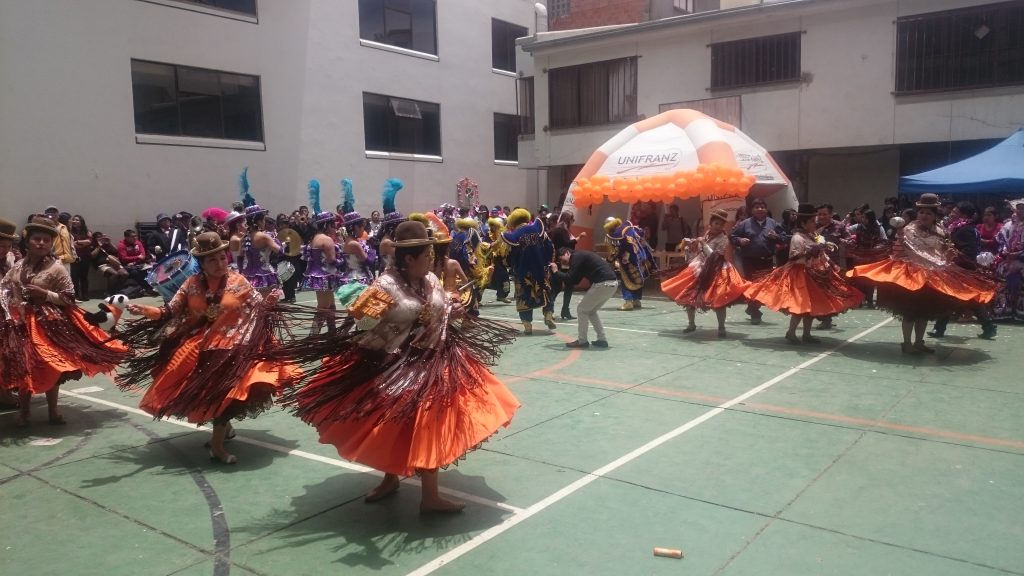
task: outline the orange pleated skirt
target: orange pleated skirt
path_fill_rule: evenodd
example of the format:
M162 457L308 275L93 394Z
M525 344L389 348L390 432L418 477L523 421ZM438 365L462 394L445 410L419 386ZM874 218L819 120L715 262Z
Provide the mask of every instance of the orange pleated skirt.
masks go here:
M482 381L459 386L454 397L429 405L420 406L414 418L398 421L379 418L388 408L383 406L363 416L337 421L326 420L317 426L321 443L334 445L341 457L385 472L405 476L412 475L419 469L427 470L445 467L455 462L511 421L520 404L511 391L488 371ZM374 386L372 380L363 386Z
M714 309L726 307L743 299L744 293L749 287L751 283L741 277L735 267L724 263L709 287L704 291L702 304L698 305L698 285L701 268L699 264L695 262L682 269L679 273L661 283L661 289L664 294L681 306L694 307L700 307L704 309Z
M903 260L888 259L877 262L858 266L847 272L850 278L862 278L880 284L892 284L910 292L916 292L926 288L964 303L979 304L986 304L994 298L999 286L996 283L979 275L952 265L930 269L914 263Z
M279 393L284 384L295 381L301 374L298 368L290 364L263 361L255 364L230 390L219 403L203 406L197 406L184 414L172 414L176 416L186 418L189 422L200 424L210 421L222 414L235 402L245 403L251 401L262 402ZM199 333L186 340L179 346L166 366L153 376L153 382L148 388L140 403L140 408L153 415L160 415L170 401L176 399L188 381L189 377L199 364L200 344L203 339L203 334Z
M19 388L37 394L45 393L57 385L67 380L78 380L83 374L90 377L102 373L109 373L115 369L116 364L96 363L80 351L63 349L50 340L40 326L36 314L27 314L26 319L27 332L36 357L41 361L30 368L28 376L21 382ZM74 307L66 309L66 317L70 323L70 328L94 343L110 350L127 354L128 350L123 344L117 341L109 341L109 335L99 328L88 323L81 309Z
M823 317L842 313L861 304L865 296L831 269L813 273L802 263L790 262L775 270L748 288L745 293L746 297L776 311L797 315L810 315L814 317Z

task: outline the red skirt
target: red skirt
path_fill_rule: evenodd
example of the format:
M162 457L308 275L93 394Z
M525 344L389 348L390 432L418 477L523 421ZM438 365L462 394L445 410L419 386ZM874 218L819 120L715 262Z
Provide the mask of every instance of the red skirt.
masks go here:
M780 312L797 315L810 315L814 317L823 317L842 313L861 304L865 295L845 281L832 267L818 271L809 270L803 263L789 262L758 281L746 290L745 296L760 303L769 308Z
M696 259L674 276L661 283L661 289L664 294L681 306L692 307L704 310L722 308L741 301L746 290L750 287L751 283L743 279L735 268L722 259L716 259L709 264L709 259L700 257ZM713 269L705 269L710 265Z
M18 382L12 382L9 387L29 391L35 394L44 393L66 381L113 371L120 361L130 356L127 347L116 341L111 341L107 333L86 321L82 309L75 307L70 307L60 312L45 307L27 315L25 324L28 350L23 358L28 358L26 375Z
M447 467L461 458L511 421L520 404L513 394L489 371L482 381L456 385L456 393L443 401L429 402L420 405L413 417L406 419L392 419L382 418L389 407L380 405L368 413L338 421L326 419L316 426L321 443L334 445L341 457L384 472L405 476L412 475L418 470L428 470ZM375 382L368 382L363 386L375 386Z
M932 319L945 316L957 309L983 305L991 302L1000 287L997 283L977 273L952 265L929 269L913 262L891 259L855 267L846 274L852 278L861 278L878 285L877 305L899 316L917 319Z

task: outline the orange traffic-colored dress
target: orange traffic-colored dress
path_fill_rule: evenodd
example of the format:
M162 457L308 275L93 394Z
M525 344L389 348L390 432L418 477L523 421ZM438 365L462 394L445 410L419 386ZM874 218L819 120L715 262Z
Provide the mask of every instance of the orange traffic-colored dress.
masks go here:
M706 235L703 239L700 252L677 274L661 283L661 290L668 297L680 305L705 311L725 307L743 300L745 290L750 286L750 282L744 280L729 260L729 251L730 247L727 234L723 232L713 237Z
M225 277L223 288L207 286L205 274L199 274L188 278L172 299L161 309L148 308L147 316L161 317L126 329L124 337L143 352L127 364L118 377L118 385L125 390L144 387L152 376L139 407L157 418L176 417L200 424L219 419L241 418L254 415L268 408L281 389L294 383L301 373L293 364L263 358L276 344L274 322L275 315L258 291L239 273L232 271Z
M58 259L49 258L36 265L30 264L27 259L17 261L0 282L0 384L12 390L27 390L33 393L44 393L66 381L113 371L116 366L130 355L127 347L110 339L109 334L85 321L83 310L75 306L74 289L70 275ZM57 294L59 302L48 301L42 304L32 304L24 298L23 287L30 284Z
M897 233L891 256L885 260L856 267L846 273L850 278L862 278L877 285L878 289L877 305L907 319L934 319L945 316L955 309L986 304L993 299L998 289L997 283L977 273L963 268L946 259L948 247L946 232L939 226L924 227L915 221L900 229Z
M823 317L842 313L861 304L864 298L863 294L851 285L839 274L827 255L824 244L806 233L799 231L794 234L790 246L789 261L752 285L745 292L746 297L774 310L790 314Z
M315 356L316 349L327 346L333 350L314 372L305 386L288 391L285 401L302 420L316 427L322 443L334 445L342 457L390 473L409 476L417 470L443 468L455 462L511 421L520 403L486 366L496 360L500 345L512 341L514 331L497 323L470 317L452 318L452 305L435 274L430 274L414 289L393 269L387 270L349 307L348 331L332 336L312 336L287 347Z

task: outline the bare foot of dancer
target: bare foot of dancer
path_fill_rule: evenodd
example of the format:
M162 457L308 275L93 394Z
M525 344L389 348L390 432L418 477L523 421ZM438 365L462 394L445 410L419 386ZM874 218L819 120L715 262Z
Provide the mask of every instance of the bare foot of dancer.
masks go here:
M364 497L364 502L369 503L377 502L386 498L396 493L400 485L400 481L397 475L391 474L385 474L384 478L380 484Z

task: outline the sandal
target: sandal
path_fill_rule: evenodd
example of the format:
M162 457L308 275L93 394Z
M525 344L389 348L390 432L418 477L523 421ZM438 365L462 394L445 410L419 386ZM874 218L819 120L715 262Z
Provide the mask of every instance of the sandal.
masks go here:
M19 412L15 420L15 426L19 428L25 428L29 426L30 422L29 417L30 419L29 413L25 412Z
M62 414L56 413L58 414L50 414L48 418L48 425L66 425L67 423L66 419L64 418Z

